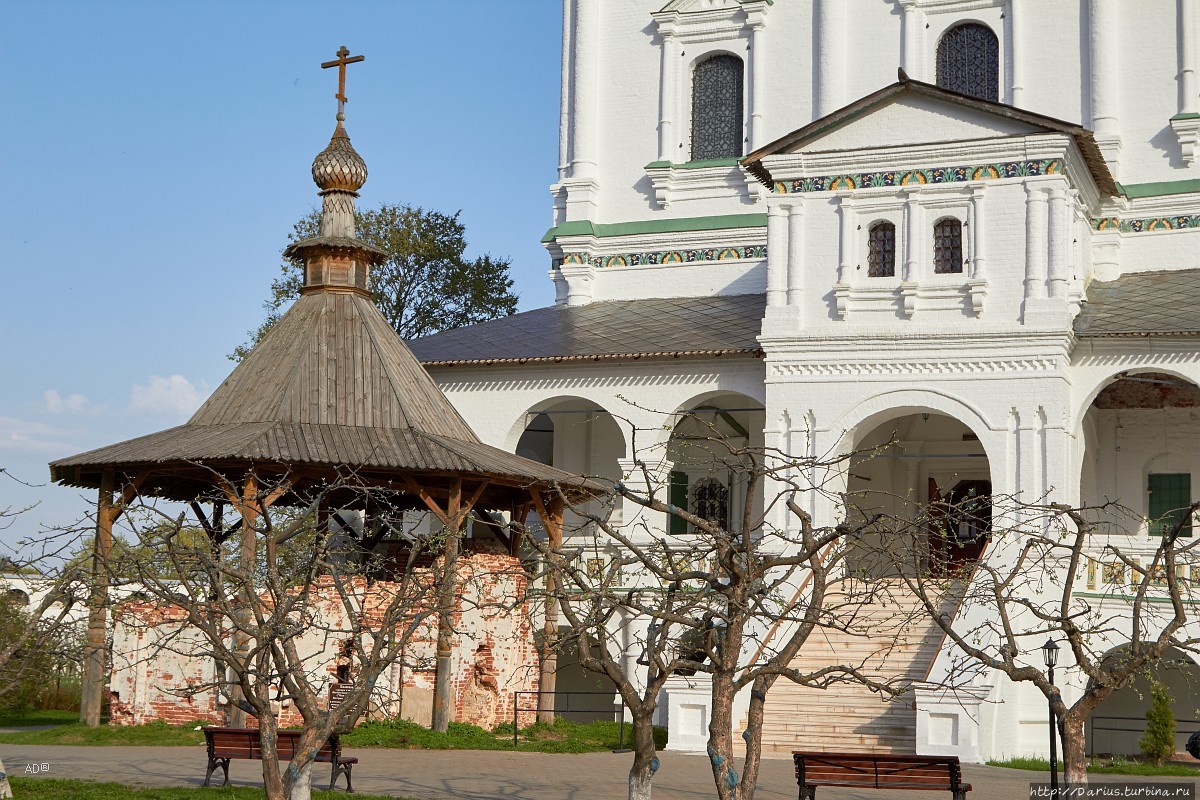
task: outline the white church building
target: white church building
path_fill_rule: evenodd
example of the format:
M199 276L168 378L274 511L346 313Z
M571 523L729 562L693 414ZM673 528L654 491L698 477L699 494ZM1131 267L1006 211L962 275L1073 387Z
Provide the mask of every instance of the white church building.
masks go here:
M412 341L412 349L483 441L579 473L633 481L638 453L659 447L661 479L694 501L714 476L673 461L670 440L679 412L709 410L731 437L800 455L847 451L897 437L906 457L873 461L845 479L926 503L971 491L1076 504L1115 499L1136 514L1119 522L1131 548L1153 548L1152 522L1200 493L1200 60L1200 0L671 0L565 0L558 177L551 187L553 222L544 235L556 305ZM1045 752L1046 703L1035 688L991 675L949 703L930 692L891 703L849 689L820 693L780 682L769 701L764 749L868 749L955 754L972 761ZM1094 752L1135 752L1143 703L1130 692L1100 707L1088 735ZM667 702L673 747L704 747L705 692L680 685ZM936 681L951 665L951 645L923 636L908 651L910 675ZM1100 570L1078 589L1120 603L1120 579ZM1197 697L1176 697L1180 736L1200 727ZM754 500L727 484L728 514ZM813 501L818 522L844 513L831 502ZM563 670L559 690L585 684ZM984 540L970 557L989 557Z

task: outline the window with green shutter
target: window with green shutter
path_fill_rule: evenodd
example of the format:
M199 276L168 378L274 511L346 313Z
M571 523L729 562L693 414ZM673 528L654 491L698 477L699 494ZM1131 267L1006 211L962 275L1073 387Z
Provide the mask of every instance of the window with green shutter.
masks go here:
M1148 475L1148 511L1151 535L1162 536L1174 529L1186 512L1192 501L1190 473L1158 473ZM1192 536L1192 524L1190 518L1180 532L1182 536Z
M680 471L671 471L669 478L669 503L676 508L687 510L689 501L688 473ZM685 535L688 530L687 522L681 518L672 514L668 521L668 530L671 535Z

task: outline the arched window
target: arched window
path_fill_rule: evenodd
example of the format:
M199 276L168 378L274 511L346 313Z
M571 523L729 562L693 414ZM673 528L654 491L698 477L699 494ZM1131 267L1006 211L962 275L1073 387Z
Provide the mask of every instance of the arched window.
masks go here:
M739 157L743 154L743 61L736 56L723 54L711 57L697 64L693 76L692 129L692 160L703 160Z
M954 218L945 218L938 221L934 227L934 252L935 274L942 274L963 273L962 241L962 226L960 221Z
M729 491L723 484L713 478L696 483L692 491L692 513L697 516L719 525L723 529L728 529L728 519Z
M943 36L938 46L936 82L939 87L987 100L999 101L999 49L997 37L988 26L976 23L965 23L949 29Z
M868 267L868 277L893 277L895 273L895 227L891 222L881 221L871 226L869 230Z

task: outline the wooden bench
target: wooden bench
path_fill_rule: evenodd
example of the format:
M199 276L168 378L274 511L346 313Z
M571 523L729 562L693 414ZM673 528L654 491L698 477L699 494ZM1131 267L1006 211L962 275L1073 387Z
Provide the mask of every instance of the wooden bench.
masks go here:
M953 800L966 800L966 794L973 787L962 782L959 758L951 756L880 755L839 753L814 753L794 751L793 755L800 800L815 800L817 786L909 790L944 791L952 792Z
M255 728L204 727L208 758L207 772L203 786L208 787L213 773L219 766L224 772L224 786L229 784L229 762L234 759L262 760L262 750L259 730ZM344 757L341 753L339 737L333 733L319 750L314 762L333 764L329 790L334 790L339 775L345 775L347 791L353 794L352 779L352 768L359 760L355 757ZM277 752L280 761L292 761L301 732L293 730L278 730L277 735Z

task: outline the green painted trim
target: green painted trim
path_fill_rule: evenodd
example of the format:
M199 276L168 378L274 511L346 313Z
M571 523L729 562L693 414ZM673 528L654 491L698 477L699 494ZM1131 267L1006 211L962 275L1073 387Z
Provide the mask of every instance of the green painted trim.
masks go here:
M547 243L564 236L583 235L592 235L600 238L631 235L766 227L768 216L764 213L756 213L670 219L650 220L623 223L597 224L584 220L564 223L548 230L540 241Z
M667 168L676 169L693 169L727 167L733 167L738 165L741 161L741 157L729 157L731 158L714 159L684 162L685 163L677 163L666 161L656 161L648 164L643 168L648 169L663 169Z
M1132 199L1159 196L1200 192L1200 179L1185 179L1185 180L1131 184L1118 184L1118 187L1125 196Z
M1188 113L1179 113L1173 116L1169 119L1174 120L1200 119L1200 112L1190 112Z

